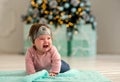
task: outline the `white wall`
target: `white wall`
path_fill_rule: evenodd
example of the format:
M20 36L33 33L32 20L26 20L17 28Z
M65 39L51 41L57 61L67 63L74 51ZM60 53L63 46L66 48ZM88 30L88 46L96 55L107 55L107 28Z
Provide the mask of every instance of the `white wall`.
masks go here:
M119 33L120 29L120 0L90 0L92 4L92 8L93 12L96 17L98 24L97 28L98 40L97 45L98 45L97 47L98 53L113 53L120 54L120 36L119 38L120 32Z
M90 1L92 4L92 12L96 17L97 23L98 21L97 32L98 39L97 46L97 52L100 53L120 53L120 36L119 38L120 32L119 33L120 27L120 8L120 0L90 0ZM27 9L30 2L30 0L0 0L0 52L18 53L24 52L23 51L23 22L21 22L21 16L22 14L26 14Z
M24 15L27 8L26 7L28 3L28 1L24 0L0 0L0 53L5 53L3 52L10 53L22 53L23 51L23 23L21 21L21 16L23 13Z

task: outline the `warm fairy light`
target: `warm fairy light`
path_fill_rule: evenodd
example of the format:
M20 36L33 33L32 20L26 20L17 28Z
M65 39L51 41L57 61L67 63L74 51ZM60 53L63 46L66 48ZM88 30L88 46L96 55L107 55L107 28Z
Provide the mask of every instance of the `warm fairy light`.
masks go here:
M74 31L74 27L76 24L76 26L82 23L81 20L85 21L84 22L84 24L91 24L93 27L93 29L96 25L94 21L94 17L91 13L90 9L90 5L88 6L89 1L87 0L31 0L30 10L29 8L28 12L28 16L23 17L24 21L26 20L28 21L27 23L41 22L40 21L41 18L47 19L45 20L51 24L55 24L57 26L63 24L64 24L68 27L73 28ZM86 16L84 14L85 12L87 15L87 19ZM76 27L75 31L77 29Z
M35 2L33 1L31 1L31 5L34 6L35 6Z
M67 22L68 22L68 20L64 20Z
M62 19L58 19L58 22L62 21L60 20Z
M48 11L44 11L45 15L46 14L50 13Z
M48 23L52 25L54 23L51 21Z
M56 13L57 14L59 14L58 10Z
M69 18L73 17L71 16L73 15L68 15Z
M78 34L78 31L74 31L74 34Z
M65 15L65 12L61 12L60 15L63 16Z
M40 6L37 4L35 4L35 7L38 8Z
M50 15L52 15L54 13L50 11Z
M77 28L76 24L74 27L75 28Z
M32 18L30 15L27 20L29 21L33 19Z
M73 23L69 22L68 24L69 26L73 26Z
M80 12L76 12L77 16L79 13Z
M33 16L34 18L38 16L36 15L35 13Z
M59 24L63 24L63 21L60 19L58 19Z
M61 0L57 0L57 2L61 2Z
M44 2L42 3L47 3L47 0L41 0Z
M80 15L81 16L84 14L81 12Z
M63 21L60 21L60 24L63 24Z
M66 24L66 27L69 27L69 24Z
M80 8L78 8L78 12L81 12L82 9Z
M43 4L42 7L43 10L47 9L46 8L46 4Z
M56 16L55 19L58 19L59 17L60 16Z
M63 2L66 2L68 0L63 0Z

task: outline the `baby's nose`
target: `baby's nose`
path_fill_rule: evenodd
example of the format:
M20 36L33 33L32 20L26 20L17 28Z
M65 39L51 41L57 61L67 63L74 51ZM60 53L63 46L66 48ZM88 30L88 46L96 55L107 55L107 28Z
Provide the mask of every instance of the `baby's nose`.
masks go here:
M45 38L44 42L48 42L47 38L46 40Z

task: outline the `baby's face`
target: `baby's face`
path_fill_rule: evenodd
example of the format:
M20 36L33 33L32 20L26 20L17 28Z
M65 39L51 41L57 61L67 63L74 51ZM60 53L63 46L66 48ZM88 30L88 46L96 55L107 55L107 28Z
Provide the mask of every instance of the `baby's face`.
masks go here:
M46 52L51 48L52 44L52 40L50 35L42 35L38 36L35 40L35 45L38 51L42 53L45 52Z

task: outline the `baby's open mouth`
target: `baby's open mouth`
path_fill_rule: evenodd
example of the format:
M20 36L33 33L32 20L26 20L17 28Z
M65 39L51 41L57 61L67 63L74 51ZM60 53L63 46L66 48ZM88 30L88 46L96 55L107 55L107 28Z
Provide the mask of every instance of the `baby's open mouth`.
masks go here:
M49 46L47 45L43 45L43 48L47 48Z

